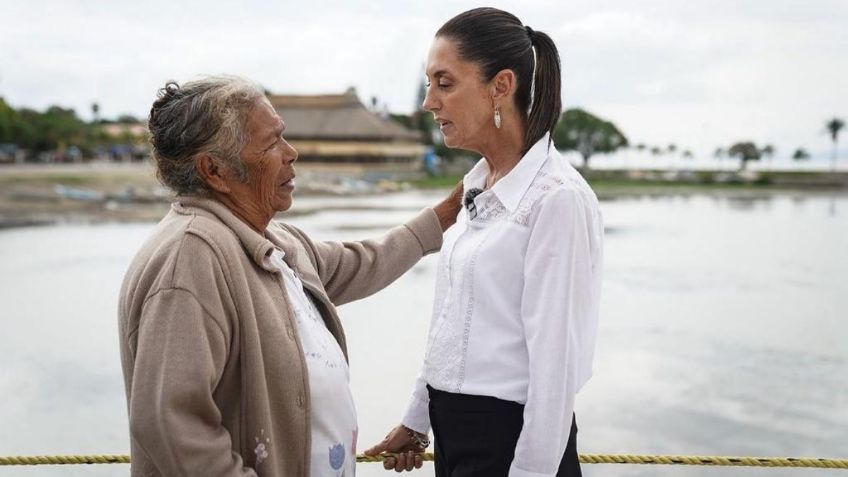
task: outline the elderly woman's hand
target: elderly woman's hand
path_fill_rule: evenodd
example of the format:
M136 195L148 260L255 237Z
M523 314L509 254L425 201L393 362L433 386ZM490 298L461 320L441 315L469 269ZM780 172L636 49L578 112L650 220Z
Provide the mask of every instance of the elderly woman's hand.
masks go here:
M462 180L461 182L460 180L447 197L434 207L434 209L439 219L443 232L456 222L456 218L462 206L462 196L464 188Z
M408 471L421 468L423 464L421 453L426 449L426 445L422 447L422 444L429 444L427 436L411 430L400 424L392 430L381 442L364 452L366 456L376 456L384 452L393 453L394 455L387 456L383 463L384 469L389 470L393 469L397 472Z

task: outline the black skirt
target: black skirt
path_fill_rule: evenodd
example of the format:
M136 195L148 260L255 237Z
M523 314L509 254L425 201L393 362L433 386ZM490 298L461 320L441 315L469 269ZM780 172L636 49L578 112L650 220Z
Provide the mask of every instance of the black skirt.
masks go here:
M435 439L435 477L506 477L513 460L515 448L523 425L523 404L491 397L451 393L437 390L427 385L430 398L429 413ZM567 445L558 470L557 477L578 477L582 476L576 448L577 425L573 418Z

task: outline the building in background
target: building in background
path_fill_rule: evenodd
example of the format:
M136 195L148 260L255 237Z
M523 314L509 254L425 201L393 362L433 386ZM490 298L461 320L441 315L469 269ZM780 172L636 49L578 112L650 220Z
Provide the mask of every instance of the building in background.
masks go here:
M299 151L298 169L303 171L357 177L370 180L386 178L396 179L416 177L422 173L426 149L420 133L402 126L385 115L369 110L359 99L354 89L350 88L344 94L328 95L271 95L268 99L286 123L285 138Z

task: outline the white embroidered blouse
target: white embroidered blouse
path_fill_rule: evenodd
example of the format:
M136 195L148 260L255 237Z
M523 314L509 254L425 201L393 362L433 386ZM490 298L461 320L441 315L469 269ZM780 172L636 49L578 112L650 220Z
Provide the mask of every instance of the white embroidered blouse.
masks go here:
M525 404L523 425L509 475L513 477L554 476L565 449L571 424L576 394L591 376L598 317L603 255L603 224L597 198L585 180L550 144L547 135L534 145L506 176L474 199L477 215L471 219L466 208L460 212L456 224L445 233L437 275L433 312L424 364L402 423L412 429L426 433L429 429L427 384L437 389L454 393L491 396ZM489 168L484 158L464 178L464 189L484 188Z
M355 476L356 454L356 445L358 430L356 412L349 385L350 377L349 368L341 348L326 326L316 306L304 289L302 283L295 273L284 261L284 252L275 248L265 260L265 267L278 272L286 291L297 323L297 330L307 365L311 405L311 477L351 477ZM257 448L257 453L261 458L262 449Z

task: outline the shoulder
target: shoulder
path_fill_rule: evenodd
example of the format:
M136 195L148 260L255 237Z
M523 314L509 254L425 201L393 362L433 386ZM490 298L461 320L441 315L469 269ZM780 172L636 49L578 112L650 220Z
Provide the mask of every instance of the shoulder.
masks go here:
M557 153L552 153L546 162L534 178L520 204L517 216L524 225L531 226L543 214L547 216L566 215L573 214L576 210L591 216L597 215L599 210L598 200L594 192L579 172Z
M213 218L195 214L187 214L177 213L172 210L155 228L132 262L127 274L129 279L134 276L137 281L150 283L149 294L159 289L178 287L185 287L188 281L194 281L208 275L209 271L222 269L224 257L235 252L243 254L237 236L222 223Z

